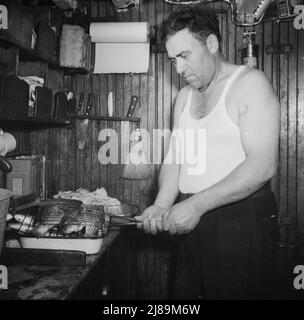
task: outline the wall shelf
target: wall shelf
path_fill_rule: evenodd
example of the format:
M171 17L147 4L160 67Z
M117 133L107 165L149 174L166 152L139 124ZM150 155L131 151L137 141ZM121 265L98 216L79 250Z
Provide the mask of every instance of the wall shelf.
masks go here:
M33 119L29 117L30 118L22 120L18 119L6 119L0 116L0 123L2 128L6 128L10 129L13 127L31 128L36 127L36 128L57 127L72 127L73 123L71 121L67 121L47 120Z
M8 40L7 40L0 38L0 46L5 47L3 48L12 47L16 47L19 51L19 59L22 61L42 62L47 63L50 69L61 70L68 74L88 74L89 72L90 71L84 68L68 67L60 66L56 61L52 61L44 58L39 55L35 50L24 48Z
M138 117L127 117L109 116L90 116L88 117L80 115L73 115L73 114L69 117L80 120L86 119L91 120L96 120L113 121L125 121L136 122L140 122L140 118Z

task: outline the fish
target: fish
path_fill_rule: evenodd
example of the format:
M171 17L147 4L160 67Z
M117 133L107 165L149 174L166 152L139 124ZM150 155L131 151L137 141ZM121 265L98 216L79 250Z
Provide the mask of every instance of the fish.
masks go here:
M13 216L16 221L20 223L29 225L33 225L34 219L35 218L31 215L25 214L16 214Z
M39 206L37 213L35 216L34 221L34 227L32 231L32 233L38 237L42 237L51 229L56 226L60 225L62 219L65 215L69 213L69 208L63 208L57 205L51 204L53 205L45 205Z
M9 229L16 230L20 233L22 234L26 233L30 233L33 229L33 226L25 223L21 223L17 222L18 223L9 223L8 226Z
M6 219L6 221L11 221L9 220L13 219L13 215L8 213Z
M80 212L75 212L69 215L65 216L63 220L62 219L61 232L64 234L70 234L74 232L81 232L84 228L84 237L92 237L100 235L102 233L103 227L105 221L103 213L101 209L94 211L87 211L84 209Z

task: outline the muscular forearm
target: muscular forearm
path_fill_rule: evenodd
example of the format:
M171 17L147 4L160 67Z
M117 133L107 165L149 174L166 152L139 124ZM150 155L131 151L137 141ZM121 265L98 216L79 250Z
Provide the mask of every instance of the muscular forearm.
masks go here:
M175 164L163 164L161 168L160 174L159 177L159 191L156 198L154 203L159 206L166 208L168 208L173 205L174 202L179 192L178 187L179 165Z
M272 178L275 172L276 162L269 162L268 165L261 165L261 162L254 159L247 159L242 163L233 171L229 175L219 182L211 187L203 191L198 193L191 197L193 203L197 210L201 215L211 210L221 206L241 200L251 195Z

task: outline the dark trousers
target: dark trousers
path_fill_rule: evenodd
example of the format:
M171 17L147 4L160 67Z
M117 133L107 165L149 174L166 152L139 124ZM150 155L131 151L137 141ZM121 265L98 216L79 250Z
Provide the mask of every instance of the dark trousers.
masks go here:
M274 196L268 185L252 196L241 201L215 209L202 216L199 223L193 231L186 235L179 237L179 242L175 266L175 278L172 295L174 299L270 299L273 282L276 243L277 237L277 210Z

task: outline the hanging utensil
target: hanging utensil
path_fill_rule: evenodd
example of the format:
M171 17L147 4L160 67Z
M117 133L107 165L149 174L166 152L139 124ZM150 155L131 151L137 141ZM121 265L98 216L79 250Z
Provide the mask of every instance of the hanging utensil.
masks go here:
M85 118L80 125L80 139L78 143L78 149L83 150L85 146L85 144L87 137L87 130L90 114L90 112L94 104L95 99L94 98L94 94L92 93L90 93L88 97L88 99L85 111L83 109L83 100L84 100L82 96L81 95L80 100L81 106L79 103L78 112L85 112L84 114Z
M77 111L78 115L83 115L84 101L84 94L82 91L79 98L78 109Z
M136 105L138 101L138 97L134 95L135 96L132 96L129 108L127 113L127 117L132 117L134 114Z
M108 102L107 106L108 116L112 117L113 115L114 110L113 109L113 92L111 92L113 91L109 92L108 97Z

